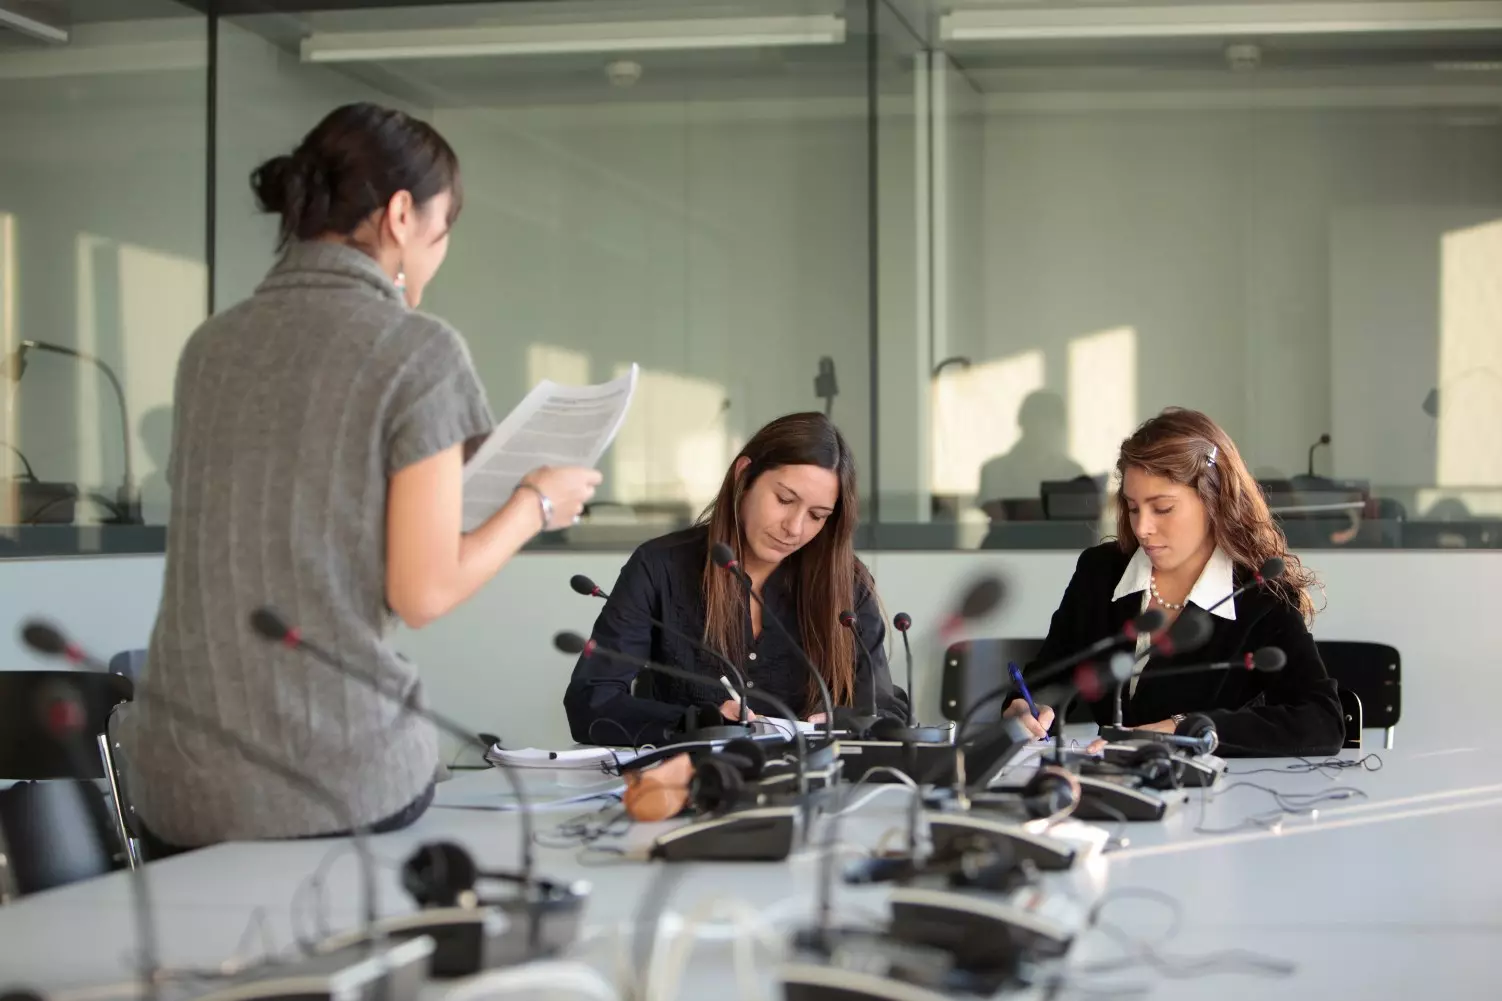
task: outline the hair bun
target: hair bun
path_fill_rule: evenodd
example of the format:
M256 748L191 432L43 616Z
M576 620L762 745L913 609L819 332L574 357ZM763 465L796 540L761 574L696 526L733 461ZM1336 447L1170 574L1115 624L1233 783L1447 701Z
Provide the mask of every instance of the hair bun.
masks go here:
M268 213L283 214L289 205L296 204L307 185L298 164L291 155L279 155L266 161L253 171L251 177L251 186L261 209Z

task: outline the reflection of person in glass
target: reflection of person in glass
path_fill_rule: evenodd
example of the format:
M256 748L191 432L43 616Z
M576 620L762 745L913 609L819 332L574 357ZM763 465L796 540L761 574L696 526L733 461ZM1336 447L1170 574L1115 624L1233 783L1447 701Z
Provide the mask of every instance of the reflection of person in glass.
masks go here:
M1056 613L1036 664L1052 661L1119 632L1132 618L1153 607L1171 623L1190 605L1211 616L1212 638L1198 651L1174 657L1147 657L1147 636L1139 639L1133 674L1122 694L1125 725L1172 733L1184 714L1202 712L1215 723L1223 748L1231 754L1294 755L1335 753L1344 743L1344 724L1335 683L1329 679L1307 626L1315 613L1307 589L1316 579L1288 550L1285 538L1230 438L1209 417L1192 410L1170 409L1145 423L1123 443L1117 466L1122 486L1116 497L1118 539L1084 551ZM1275 673L1238 670L1155 677L1157 671L1177 666L1238 660L1248 653L1270 645L1284 651L1287 666ZM1276 555L1286 563L1283 576L1208 611ZM1054 713L1046 707L1035 720L1025 701L1017 700L1005 711L1041 736ZM1115 702L1110 696L1091 705L1097 722L1110 723Z
M853 535L858 516L857 478L851 450L832 422L821 413L798 413L775 420L754 434L726 473L717 498L697 526L643 543L629 558L595 624L591 638L601 647L642 659L703 672L703 685L651 676L651 699L632 692L636 669L604 656L580 658L563 700L574 739L585 743L634 745L665 740L685 722L687 712L706 711L707 719L739 719L741 708L720 682L725 667L684 640L651 624L654 617L682 635L697 637L738 665L749 680L815 723L823 720L815 685L798 653L776 627L764 631L762 604L748 600L739 582L709 561L713 543L730 545L766 605L822 673L836 706L870 707L873 676L879 713L896 717L906 714L906 696L892 684L884 649L885 628L871 573L854 555ZM871 653L871 663L856 649L854 636L838 620L842 610L854 610L860 639ZM758 703L753 691L748 708L780 717L774 705Z
M1006 517L1003 501L1040 501L1040 485L1045 482L1073 480L1088 474L1066 453L1067 420L1064 400L1057 394L1044 389L1028 394L1019 408L1017 420L1021 435L1012 449L987 461L981 468L978 504L994 521Z

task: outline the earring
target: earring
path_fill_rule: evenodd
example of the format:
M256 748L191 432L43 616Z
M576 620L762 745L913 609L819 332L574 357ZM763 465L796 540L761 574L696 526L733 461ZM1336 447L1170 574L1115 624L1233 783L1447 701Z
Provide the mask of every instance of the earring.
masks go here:
M406 279L404 271L399 269L395 278L395 285L398 291L405 292L406 288Z

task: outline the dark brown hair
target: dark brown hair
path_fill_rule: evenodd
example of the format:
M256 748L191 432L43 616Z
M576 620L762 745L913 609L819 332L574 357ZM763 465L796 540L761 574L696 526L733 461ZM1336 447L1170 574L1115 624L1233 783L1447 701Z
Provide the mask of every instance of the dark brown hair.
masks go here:
M280 215L279 249L292 240L308 240L331 234L349 238L370 215L384 208L397 192L408 191L419 208L444 190L454 195L446 224L453 225L462 204L458 158L448 143L430 124L401 112L369 103L355 103L336 108L314 127L291 154L274 157L251 172L251 185L262 211Z
M1239 569L1254 571L1273 555L1284 559L1285 571L1281 578L1266 586L1300 612L1308 624L1316 612L1307 589L1317 584L1316 576L1288 551L1285 535L1273 519L1265 499L1231 439L1214 421L1199 411L1170 407L1141 425L1122 445L1116 469L1122 480L1130 466L1194 489L1206 507L1215 541ZM1138 547L1123 488L1116 497L1118 542L1124 552L1132 554Z
M809 659L822 674L836 705L849 705L853 699L856 651L852 634L837 621L841 610L854 610L858 583L874 595L874 582L867 568L855 558L853 538L859 512L856 466L848 445L829 418L818 412L801 412L778 418L760 429L744 446L726 474L716 499L699 520L708 527L709 544L721 542L731 547L740 560L747 546L738 516L743 497L761 474L786 466L811 465L837 472L840 490L833 511L817 536L785 560L795 594L800 640ZM744 590L730 575L706 560L703 578L706 611L705 642L739 665L745 654ZM818 684L808 679L808 705L818 704ZM751 461L739 475L736 466L741 456Z

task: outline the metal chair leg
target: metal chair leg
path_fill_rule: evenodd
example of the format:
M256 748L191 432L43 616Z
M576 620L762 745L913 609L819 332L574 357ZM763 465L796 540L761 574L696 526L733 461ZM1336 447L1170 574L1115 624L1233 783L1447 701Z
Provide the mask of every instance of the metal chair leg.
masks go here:
M109 785L118 835L130 869L135 870L140 863L136 844L132 838L125 817L125 807L121 795L121 787L117 774L113 755L107 733L101 733L96 738L101 760Z
M1390 750L1394 747L1394 727L1387 727L1385 730L1385 737L1384 748Z

